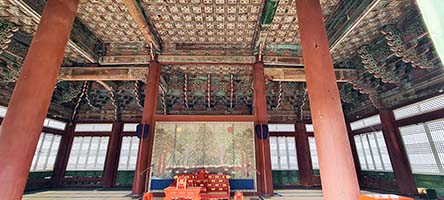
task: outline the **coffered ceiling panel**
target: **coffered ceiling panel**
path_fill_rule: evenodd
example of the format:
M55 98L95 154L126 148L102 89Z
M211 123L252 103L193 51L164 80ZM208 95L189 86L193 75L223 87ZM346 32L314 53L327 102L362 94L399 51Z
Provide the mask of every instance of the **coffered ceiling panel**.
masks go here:
M119 42L132 42L136 41L143 42L144 40L141 32L134 21L123 1L124 0L81 0L79 6L77 15L86 26L100 38L104 43Z
M261 15L260 13L264 3L260 0L169 0L165 1L161 0L142 0L142 5L152 21L161 38L164 42L166 47L178 49L194 50L201 49L222 49L232 47L236 49L249 48L253 42L253 38Z
M281 0L278 4L274 17L271 24L263 31L261 35L266 37L266 44L300 44L299 27L298 27L296 11L296 5L295 0ZM326 19L335 12L340 0L321 0L321 6L323 11L324 19Z

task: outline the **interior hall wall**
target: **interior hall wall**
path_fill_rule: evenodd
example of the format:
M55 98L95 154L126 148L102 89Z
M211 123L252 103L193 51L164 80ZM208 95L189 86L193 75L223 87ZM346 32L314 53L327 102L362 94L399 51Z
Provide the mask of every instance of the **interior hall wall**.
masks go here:
M155 131L152 162L151 190L159 190L166 186L168 182L160 182L167 180L172 180L176 174L195 173L202 169L206 170L210 173L221 173L231 175L230 182L232 190L251 190L255 189L256 172L255 163L254 126L253 122L158 122L155 127Z

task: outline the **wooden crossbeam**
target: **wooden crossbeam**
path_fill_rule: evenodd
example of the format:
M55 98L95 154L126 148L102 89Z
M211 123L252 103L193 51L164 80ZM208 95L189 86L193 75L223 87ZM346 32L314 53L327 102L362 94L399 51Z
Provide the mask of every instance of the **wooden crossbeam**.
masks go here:
M305 73L303 68L265 68L265 75L267 79L274 81L278 81L299 82L306 82L306 80ZM352 69L335 69L336 78L337 82L348 82L350 81L352 77L356 76L356 70Z
M144 80L148 77L149 68L145 67L62 67L61 71L58 78L59 80L72 81L92 81L92 80L96 81L100 80L101 81L119 81Z
M148 75L149 68L145 67L62 67L61 72L59 76L59 80L70 81L131 81L138 80L145 81ZM302 68L265 68L265 75L268 80L275 81L302 82L306 81L304 69ZM356 75L356 71L353 69L337 69L335 70L338 83L339 82L347 82Z

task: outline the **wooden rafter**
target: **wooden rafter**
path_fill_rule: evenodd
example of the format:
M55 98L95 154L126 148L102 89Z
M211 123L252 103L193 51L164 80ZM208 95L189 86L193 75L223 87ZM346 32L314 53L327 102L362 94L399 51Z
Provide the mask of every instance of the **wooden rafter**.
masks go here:
M139 29L142 33L147 42L153 44L154 48L158 50L160 50L160 45L158 41L154 38L152 33L149 30L149 28L145 18L141 10L137 4L136 0L124 0L124 2L127 7L129 12L138 26Z

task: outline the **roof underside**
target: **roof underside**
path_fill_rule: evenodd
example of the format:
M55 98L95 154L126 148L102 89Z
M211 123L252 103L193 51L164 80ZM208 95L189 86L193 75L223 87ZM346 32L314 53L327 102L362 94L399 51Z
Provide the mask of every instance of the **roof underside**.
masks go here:
M304 80L296 77L296 71L303 66L295 4L293 0L81 0L77 15L65 54L63 69L83 69L94 67L99 71L101 67L120 67L128 70L148 66L152 53L158 53L163 66L158 101L158 114L210 115L214 114L243 115L253 114L252 64L255 60L254 55L261 53L265 58L267 99L270 121L285 122L310 119L309 104ZM381 107L396 107L411 101L439 93L444 82L442 66L437 56L414 0L321 0L325 24L330 41L330 48L337 70L349 70L344 74L353 74L338 80L344 109L349 118L365 115ZM57 84L48 116L68 120L140 120L144 96L145 81L143 75L134 75L127 79L110 78L104 79L94 78L78 80L61 78ZM7 105L29 45L38 25L45 1L29 0L0 0L0 94L0 104Z

